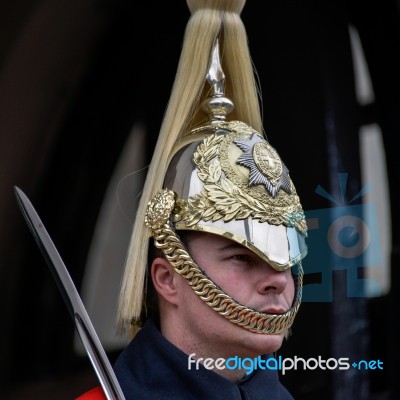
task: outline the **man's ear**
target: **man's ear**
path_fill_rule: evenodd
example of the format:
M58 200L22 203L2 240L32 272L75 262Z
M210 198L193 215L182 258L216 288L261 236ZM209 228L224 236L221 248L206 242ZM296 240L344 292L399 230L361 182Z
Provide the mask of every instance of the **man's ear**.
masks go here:
M154 287L158 294L164 298L168 302L172 304L178 304L177 297L176 276L175 272L172 267L167 260L161 257L158 257L153 260L151 267L151 274Z

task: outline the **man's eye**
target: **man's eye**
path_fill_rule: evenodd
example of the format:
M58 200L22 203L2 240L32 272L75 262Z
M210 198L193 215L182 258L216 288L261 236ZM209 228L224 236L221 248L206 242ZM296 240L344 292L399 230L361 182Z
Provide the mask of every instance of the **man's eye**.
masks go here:
M250 262L251 260L250 256L246 254L237 254L233 256L232 255L232 259L236 261L243 262Z

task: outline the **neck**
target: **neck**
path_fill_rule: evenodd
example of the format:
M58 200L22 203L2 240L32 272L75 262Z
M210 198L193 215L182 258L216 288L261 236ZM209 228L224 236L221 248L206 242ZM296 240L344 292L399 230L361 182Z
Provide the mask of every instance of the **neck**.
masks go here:
M234 354L226 348L221 348L221 346L212 344L206 347L204 346L204 342L196 342L190 334L190 332L184 332L182 329L178 331L172 325L161 322L161 332L167 340L182 351L188 355L188 365L192 365L192 369L196 369L200 365L207 369L211 370L221 376L232 382L235 382L244 377L248 369L243 368L243 366L237 367L231 369L227 368L218 368L217 365L223 366L225 364L221 359L227 360L236 357L242 360L246 357L250 359L257 357L257 353L240 354ZM231 368L236 362L232 360L230 364ZM250 367L247 363L245 367Z
M246 375L246 371L242 369L229 369L227 368L221 369L214 367L212 371L232 382L236 382L242 378ZM198 357L196 360L197 363L202 364L206 369L207 367L207 358ZM215 367L215 362L217 362L218 358L214 359L213 358L214 364ZM225 358L226 361L229 358Z

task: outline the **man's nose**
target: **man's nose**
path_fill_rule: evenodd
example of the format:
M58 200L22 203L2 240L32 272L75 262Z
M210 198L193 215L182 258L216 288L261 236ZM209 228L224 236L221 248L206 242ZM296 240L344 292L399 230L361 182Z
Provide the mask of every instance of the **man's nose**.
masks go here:
M288 283L289 279L292 279L290 270L288 271L277 271L270 266L265 264L260 272L259 280L257 285L257 289L260 294L265 294L270 292L277 293L281 293L286 287Z

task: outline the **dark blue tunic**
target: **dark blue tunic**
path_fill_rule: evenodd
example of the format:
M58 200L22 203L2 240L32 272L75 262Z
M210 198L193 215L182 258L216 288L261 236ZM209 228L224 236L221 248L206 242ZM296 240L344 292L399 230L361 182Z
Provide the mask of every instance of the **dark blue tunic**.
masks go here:
M191 399L202 400L229 400L244 399L255 400L259 399L280 400L293 400L293 398L280 382L277 371L256 369L253 373L234 383L221 376L212 370L207 369L201 365L197 370L193 364L189 371L188 366L188 356L164 338L153 321L149 320L125 349L118 358L114 367L116 375L127 400L175 400L180 399L187 400Z

